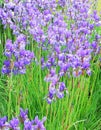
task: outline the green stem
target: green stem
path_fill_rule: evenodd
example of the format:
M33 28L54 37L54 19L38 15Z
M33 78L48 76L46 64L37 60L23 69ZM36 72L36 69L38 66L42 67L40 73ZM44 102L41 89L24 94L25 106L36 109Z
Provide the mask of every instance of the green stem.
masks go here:
M9 91L9 95L8 99L9 97L8 102L8 120L10 120L11 110L11 106L12 100L11 96L12 90L12 84L13 86L12 79L12 72L11 74L8 82Z
M17 86L16 91L17 89L16 94L17 94L16 97L16 115L20 114L19 113L20 107L20 103L21 97L20 92L21 86L19 85L15 85ZM15 79L18 81L19 81L19 79ZM20 81L19 83L21 84ZM19 90L19 88L20 88L20 89Z

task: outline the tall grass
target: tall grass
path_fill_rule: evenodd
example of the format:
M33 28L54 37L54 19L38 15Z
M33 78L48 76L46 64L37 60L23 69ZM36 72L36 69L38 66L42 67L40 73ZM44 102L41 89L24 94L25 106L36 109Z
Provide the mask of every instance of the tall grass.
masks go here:
M19 113L19 109L20 107L24 108L28 108L29 112L29 116L31 119L37 115L41 118L46 115L47 119L47 120L45 124L47 130L101 130L101 66L100 61L91 64L93 72L90 77L85 75L81 76L77 78L72 78L64 77L63 80L65 82L68 89L69 93L64 99L58 100L50 105L46 103L45 96L48 91L48 85L44 80L44 78L47 72L47 70L42 71L40 65L35 65L37 64L33 63L28 67L27 72L25 75L19 75L10 77L4 76L0 73L0 117L5 116L3 115L8 115L9 119L11 119L12 115L17 116ZM1 70L3 62L5 58L3 54L4 46L6 39L10 38L10 39L14 40L13 36L10 29L8 27L5 31L0 23L0 70ZM42 52L39 53L37 49L34 49L35 54L40 58Z
M70 78L64 77L63 81L65 81L67 87L70 94L63 99L62 99L51 104L51 105L47 104L44 96L47 94L48 90L48 84L44 81L44 77L46 73L47 69L46 71L42 71L40 66L38 66L34 63L33 63L28 67L27 72L25 75L12 76L12 78L4 76L0 73L0 116L8 115L9 119L14 115L17 116L19 113L19 109L20 107L24 108L28 108L30 118L32 118L36 115L39 115L40 118L44 117L42 116L47 116L47 120L45 125L47 129L48 130L68 130L66 129L73 130L100 130L101 126L101 73L101 69L99 64L99 60L97 63L92 63L92 69L94 70L91 76L90 77L85 75L77 78ZM12 40L12 35L10 30L4 30L1 26L0 33L0 38L1 42L0 47L0 69L1 69L4 58L3 54L4 44L6 39L11 38ZM34 50L37 55L38 53L36 49L36 51Z

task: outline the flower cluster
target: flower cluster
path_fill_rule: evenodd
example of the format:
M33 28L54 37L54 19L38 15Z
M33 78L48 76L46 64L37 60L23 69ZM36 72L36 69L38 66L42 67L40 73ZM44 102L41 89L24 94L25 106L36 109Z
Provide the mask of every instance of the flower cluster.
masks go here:
M64 97L65 90L67 94L68 93L67 89L64 83L65 82L60 82L59 79L61 77L56 74L56 70L55 69L51 69L49 75L46 76L45 79L46 82L50 82L49 89L49 91L47 101L49 104L54 100L56 100L56 98L59 98L60 99Z
M5 60L3 64L4 64L2 69L2 73L4 74L8 74L12 73L17 74L25 74L26 72L26 65L29 65L32 61L32 60L34 57L34 53L28 50L25 50L25 47L27 43L26 38L25 36L21 34L22 35L19 35L14 43L14 45L11 40L7 40L6 43L5 47L5 51L4 53L7 58L7 60Z
M6 1L3 8L0 9L0 17L5 27L8 26L12 29L14 34L18 37L23 34L27 37L33 37L33 41L37 41L39 50L41 46L42 50L43 48L42 52L46 53L47 55L42 56L41 62L42 64L42 69L46 68L49 70L49 74L45 77L45 81L50 82L49 88L49 92L47 97L49 103L56 98L54 97L60 98L64 97L64 92L67 90L63 82L59 82L64 75L77 77L84 74L91 75L91 69L90 65L93 59L93 56L100 55L101 45L101 37L96 30L97 26L101 26L100 16L98 16L97 11L90 11L90 7L91 3L89 0L57 0L24 0L26 1L18 0L13 0L12 2ZM12 69L12 61L8 61L4 62L4 66L2 72L5 73L9 73L13 70L14 73L25 73L25 66L22 66L28 64L33 56L29 54L31 52L22 51L19 54L19 48L17 51L13 52L13 48L10 42L10 50L8 46L8 51L4 54L9 57L10 57L13 53L17 61L14 64ZM63 91L59 90L60 86L64 87ZM26 45L21 43L22 48ZM14 43L18 45L15 48L19 45L16 43Z
M46 117L45 117L41 120L40 121L37 115L33 120L30 120L28 117L28 110L26 110L24 111L21 107L20 112L20 113L19 117L16 117L9 121L8 123L7 118L7 117L0 118L0 130L20 130L20 126L22 125L23 126L23 130L46 130L45 126L44 125L45 120L46 122Z
M47 75L45 79L48 83L50 80L49 92L48 97L49 101L47 102L51 102L54 97L53 95L56 94L57 96L57 85L59 88L59 79L65 75L77 77L84 74L91 75L91 69L90 65L94 55L98 55L100 54L101 46L101 37L96 30L96 27L101 26L100 17L98 16L96 11L93 12L93 14L89 13L90 8L90 4L88 0L82 1L84 0L79 0L77 1L73 0L70 2L66 2L66 7L68 4L68 8L64 12L55 14L55 16L52 23L48 26L47 35L48 33L48 41L50 45L51 51L49 51L49 54L46 61L45 58L42 58L42 68L48 67L49 71L48 77ZM52 68L58 68L56 72L53 73L55 74L51 74L51 70L55 70ZM93 41L91 40L93 35ZM63 92L62 94L61 98L62 96L63 98ZM60 98L59 96L56 97ZM64 15L65 12L65 17Z

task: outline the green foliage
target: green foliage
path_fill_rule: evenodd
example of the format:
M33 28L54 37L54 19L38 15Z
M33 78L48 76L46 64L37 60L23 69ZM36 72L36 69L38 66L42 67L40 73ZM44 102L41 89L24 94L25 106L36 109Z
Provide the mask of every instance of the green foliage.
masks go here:
M0 71L0 116L8 115L9 119L14 115L18 115L20 107L24 108L28 108L29 112L29 117L32 118L36 116L34 115L39 115L40 119L41 118L46 115L47 119L47 120L45 124L47 130L100 130L101 126L101 66L99 61L95 63L91 62L92 66L93 73L92 73L91 77L86 76L86 75L76 78L70 78L64 77L63 81L66 83L69 93L64 99L58 100L50 105L46 103L45 96L47 94L48 90L48 85L44 80L44 78L47 72L47 70L43 71L42 72L40 64L38 67L35 63L33 63L28 67L27 72L25 75L20 75L9 77L3 76ZM3 52L5 42L7 38L10 38L14 40L14 39L11 32L8 27L5 31L1 25L0 32L0 70L1 70L4 59ZM42 53L40 49L40 53L36 50L35 49L35 44L33 47L35 54L38 55L39 60L40 58Z

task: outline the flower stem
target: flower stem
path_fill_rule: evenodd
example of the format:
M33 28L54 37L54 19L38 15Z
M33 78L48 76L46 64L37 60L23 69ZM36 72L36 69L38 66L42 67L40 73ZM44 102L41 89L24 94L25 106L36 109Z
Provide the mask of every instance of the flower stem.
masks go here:
M8 120L10 120L11 111L11 107L12 99L11 100L12 87L13 83L12 82L12 72L11 74L8 81L9 92L8 103Z

